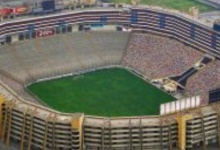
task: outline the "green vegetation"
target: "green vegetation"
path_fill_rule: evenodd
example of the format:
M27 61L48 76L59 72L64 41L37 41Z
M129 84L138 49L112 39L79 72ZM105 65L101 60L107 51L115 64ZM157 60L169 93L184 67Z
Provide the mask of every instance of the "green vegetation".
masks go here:
M218 9L212 7L199 2L195 0L141 0L140 4L154 5L163 7L173 9L180 10L185 12L189 12L189 8L193 7L194 5L197 8L199 8L200 12L206 12L216 10ZM132 1L130 0L114 0L117 2L125 3L129 3Z
M59 111L72 113L73 112L83 112L89 115L112 116L125 116L148 115L159 115L159 108L160 104L174 100L173 97L150 84L126 70L122 69L105 69L97 71L88 73L81 76L75 77L70 77L38 83L29 86L28 89L41 99L44 102L49 106Z

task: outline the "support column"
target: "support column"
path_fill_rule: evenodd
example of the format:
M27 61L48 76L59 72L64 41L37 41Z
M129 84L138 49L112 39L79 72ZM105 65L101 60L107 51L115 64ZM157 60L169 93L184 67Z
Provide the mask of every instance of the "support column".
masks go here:
M199 110L200 116L201 114L202 127L202 131L203 145L203 150L207 150L206 145L206 137L204 127L204 118L203 114L201 110Z
M109 121L109 138L110 146L110 150L112 150L112 131L111 124L111 120L107 120Z
M10 145L10 140L11 128L12 114L12 109L15 105L14 101L10 101L10 102L7 109L7 116L9 112L9 117L8 122L9 126L8 124L7 135L6 144L8 148Z
M74 117L71 123L72 133L72 150L83 150L83 133L82 133L83 131L82 126L83 128L84 115L81 115L77 116L75 119ZM74 135L77 133L78 133L78 136ZM77 141L76 138L76 137L78 137ZM76 144L78 143L78 145L74 145Z
M132 126L131 119L129 119L129 134L130 146L130 150L134 149L131 147L133 147L132 140Z
M46 120L45 123L45 131L43 143L43 150L45 150L47 144L48 132L48 127L49 121L51 118L51 112L50 114Z
M26 126L26 119L27 115L26 117L28 110L28 109L24 111L23 114L23 124L22 128L21 137L20 150L23 150L24 146L24 141Z
M4 117L2 130L1 139L2 143L4 141L6 132L5 133L6 129L6 126L8 118L8 113L6 109L5 114L5 116Z
M53 138L52 142L53 140L52 145L52 149L56 149L56 122L57 118L55 117L57 117L55 113L55 116L53 118Z
M217 117L218 131L218 144L220 148L220 114L219 105L217 104L213 104L212 106L216 112Z
M102 127L102 135L101 140L102 138L101 143L101 149L104 150L104 144L105 142L104 141L105 137L104 139L105 133L104 135L105 127L105 121L104 119L104 123Z
M178 146L180 150L185 150L186 148L186 123L187 121L192 119L192 115L190 114L179 114L177 115L178 131Z
M33 119L33 115L37 109L37 107L30 115L30 120L31 118L30 123L30 128L29 133L28 146L28 150L31 150L32 139L33 129L33 124L34 120Z
M169 147L170 149L168 150L173 150L173 146L172 135L171 124L169 120L170 119L165 120L167 121L168 127L169 141Z
M3 134L5 130L4 129L6 125L5 122L7 121L4 119L7 119L6 115L7 117L7 113L5 112L6 113L3 121L3 115L2 117L3 113L2 109L3 111L3 106L2 106L5 101L4 96L2 95L0 95L0 138L2 139L3 138Z
M163 150L163 122L161 117L160 120L160 149Z
M142 118L140 118L139 129L140 129L139 133L140 137L140 146L141 150L143 150L143 137L142 133L143 135L142 128Z
M105 143L104 144L107 148L107 150L110 146L109 143L110 145L110 140L106 140L106 136L105 138L106 134L106 133L110 133L106 131L110 130L109 129L109 122L108 121L110 120L106 119L105 120L105 124L104 122L105 126L104 135L104 139Z

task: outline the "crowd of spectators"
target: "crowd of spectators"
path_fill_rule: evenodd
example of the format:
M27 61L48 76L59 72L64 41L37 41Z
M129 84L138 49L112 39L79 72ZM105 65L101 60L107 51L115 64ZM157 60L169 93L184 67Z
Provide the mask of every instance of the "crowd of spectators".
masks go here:
M178 75L182 73L188 69L193 65L200 59L202 58L203 53L189 46L183 44L172 39L149 34L133 34L130 41L125 55L122 60L122 64L126 66L133 68L144 74L149 80L154 79L169 77Z
M190 95L194 95L196 94L201 95L203 103L203 104L207 104L208 103L208 99L209 91L214 89L220 87L220 62L219 60L215 60L208 65L203 68L205 69L200 70L200 71L190 78L189 79L186 86L186 92Z

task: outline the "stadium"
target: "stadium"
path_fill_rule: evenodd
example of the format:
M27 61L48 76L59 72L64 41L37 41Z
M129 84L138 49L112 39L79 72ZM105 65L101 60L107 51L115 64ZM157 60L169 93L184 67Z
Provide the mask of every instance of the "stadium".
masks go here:
M140 6L134 6L130 7L116 4L105 4L101 7L94 7L90 4L87 9L79 9L83 6L77 6L74 11L54 12L42 16L36 11L33 17L22 15L20 17L11 19L6 17L0 23L0 112L0 138L8 147L14 143L18 144L21 150L25 149L30 150L133 150L170 150L174 149L189 150L199 147L205 149L209 145L216 143L220 144L220 106L219 101L220 73L220 36L219 31L220 25L215 24L213 30L205 25L199 20L181 13L156 7ZM44 7L49 7L47 2Z

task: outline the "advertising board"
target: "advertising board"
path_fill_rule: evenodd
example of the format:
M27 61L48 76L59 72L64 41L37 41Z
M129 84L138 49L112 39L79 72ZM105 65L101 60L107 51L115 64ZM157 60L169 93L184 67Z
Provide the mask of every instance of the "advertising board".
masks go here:
M36 37L42 37L51 36L55 34L55 30L53 29L47 29L45 30L40 30L36 31Z

